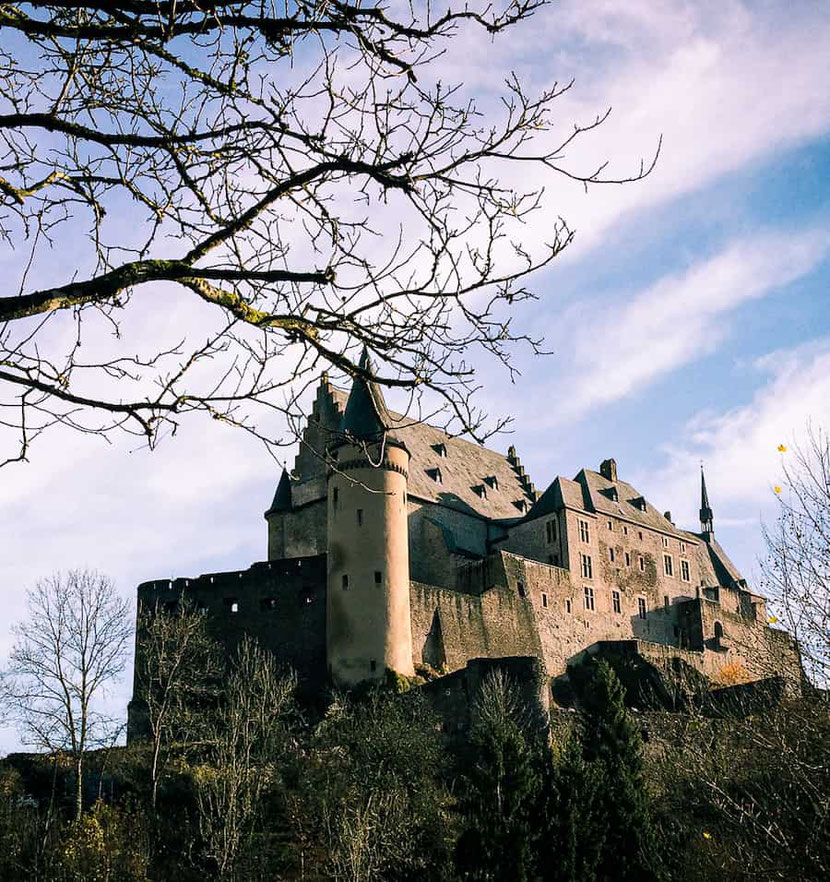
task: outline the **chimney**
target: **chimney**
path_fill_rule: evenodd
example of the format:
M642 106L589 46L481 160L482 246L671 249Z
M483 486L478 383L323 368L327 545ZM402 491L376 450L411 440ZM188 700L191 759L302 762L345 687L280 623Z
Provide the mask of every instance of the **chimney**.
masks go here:
M614 483L617 483L617 470L616 461L612 458L603 461L600 466L600 474L608 480Z
M674 523L672 519L671 511L665 511L664 514L664 518L668 521L673 524Z

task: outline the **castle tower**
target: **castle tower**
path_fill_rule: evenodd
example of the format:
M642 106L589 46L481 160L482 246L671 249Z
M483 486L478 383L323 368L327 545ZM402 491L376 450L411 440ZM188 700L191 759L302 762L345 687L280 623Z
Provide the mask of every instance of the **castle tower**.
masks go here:
M701 525L701 532L705 540L708 541L714 536L713 519L713 512L709 504L708 496L703 468L701 463L701 506L699 514Z
M347 685L384 677L386 667L404 675L413 675L410 603L407 495L409 452L390 429L390 419L378 385L357 376L346 407L339 436L329 450L333 461L328 476L328 536L327 655L329 670L335 681ZM365 352L359 367L371 373L369 358Z

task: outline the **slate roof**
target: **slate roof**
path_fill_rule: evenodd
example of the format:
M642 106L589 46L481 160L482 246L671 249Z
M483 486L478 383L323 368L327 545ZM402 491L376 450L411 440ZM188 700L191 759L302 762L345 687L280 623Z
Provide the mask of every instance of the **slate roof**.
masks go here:
M706 571L701 571L701 576L706 580L707 584L716 584L727 587L732 586L734 582L744 581L742 576L723 549L713 536L707 542L704 534L687 533L695 538L701 540L701 545L705 547L705 558L701 561L701 565Z
M265 514L267 515L273 512L284 511L290 510L292 506L292 493L290 477L286 469L284 467L271 505L269 509Z
M622 517L630 521L670 535L685 536L685 531L678 529L650 504L636 488L624 481L612 482L599 473L588 469L582 469L572 481L558 476L543 494L527 516L528 520L547 515L563 506L594 513ZM634 503L642 499L644 510Z
M506 456L473 443L450 435L438 428L391 411L387 411L395 438L405 445L411 456L409 472L408 492L412 496L438 503L463 512L472 513L494 520L518 520L526 514L516 503L521 502L528 508L536 499L525 489L527 478L523 481L518 470ZM331 386L333 397L339 409L345 412L350 393ZM436 470L440 470L441 482L435 481ZM440 454L442 444L446 451L446 457Z
M391 428L394 421L387 409L381 391L375 382L368 382L361 377L356 377L346 404L340 428L342 433L366 440L379 438L386 430ZM373 366L365 349L359 364L360 368L371 371Z

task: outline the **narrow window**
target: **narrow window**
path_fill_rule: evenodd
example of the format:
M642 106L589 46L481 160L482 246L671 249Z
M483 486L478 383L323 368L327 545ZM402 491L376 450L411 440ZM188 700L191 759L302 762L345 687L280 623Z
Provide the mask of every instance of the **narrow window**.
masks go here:
M673 561L671 555L664 554L664 569L665 575L670 577L673 576Z
M581 574L583 578L592 578L592 563L590 555L581 554Z
M381 585L382 583L382 572L380 571L375 571L374 574L374 581L376 585Z
M623 531L624 535L628 535L628 528L625 524L623 527Z
M333 490L333 494L332 498L333 508L335 511L338 509L339 499L339 488L335 487Z
M669 542L668 538L664 536L663 538L662 536L662 543L664 547L668 547L669 543Z
M224 600L224 604L227 609L233 614L238 613L239 605L237 599L234 597L225 597Z
M638 615L640 619L646 619L646 602L644 598L640 597L638 600Z
M680 543L680 549L681 553L686 553L686 543L682 541Z
M639 540L642 541L643 541L644 537L643 533L644 532L640 531L638 533Z
M546 536L548 544L555 542L557 537L556 521L551 520L546 523Z
M607 527L609 531L613 531L613 522L610 520L608 520L607 523Z
M688 560L681 560L681 577L683 581L690 582L690 565Z
M360 526L364 525L363 524L363 510L361 509L357 509L356 512L357 524Z
M370 660L370 669L371 673L376 671L377 663L375 659L371 659L373 660Z
M720 646L723 636L723 627L721 621L715 621L714 626L714 634L715 640L718 646Z
M619 591L613 589L612 594L612 604L613 612L617 614L621 614L621 596Z
M570 599L566 599L566 612L570 614L572 608Z
M615 549L612 547L608 548L609 560L612 563L616 562L615 561Z
M543 608L547 608L548 606L548 599L547 594L543 592L542 595L542 604Z
M594 601L594 589L589 586L584 586L584 603L586 610L593 611L595 610Z
M645 559L641 554L639 557L639 567L640 571L645 571Z
M522 581L517 581L517 588L519 596L523 598L526 596L524 585Z
M341 582L342 586L342 590L348 590L349 586L349 576L343 573Z
M670 600L668 595L664 595L664 610L665 612L669 612L670 606Z
M587 543L590 541L590 537L589 526L588 522L580 519L578 522L579 526L579 535L581 541Z
M629 552L625 552L624 558L625 560L625 565L626 567L630 567L631 563L631 557Z

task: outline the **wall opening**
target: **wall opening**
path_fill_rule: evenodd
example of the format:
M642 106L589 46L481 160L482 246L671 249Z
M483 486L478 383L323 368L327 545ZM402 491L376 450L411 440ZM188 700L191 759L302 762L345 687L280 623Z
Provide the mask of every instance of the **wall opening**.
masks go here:
M429 665L437 670L441 670L446 664L446 657L441 620L439 611L436 609L434 613L430 629L427 635L422 652L422 656L424 663Z

